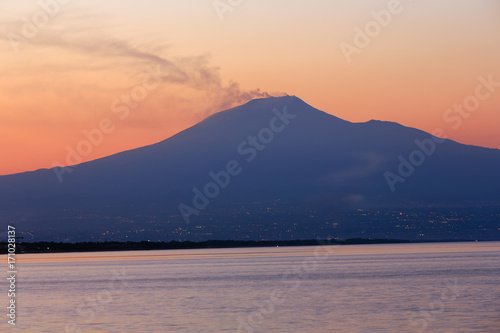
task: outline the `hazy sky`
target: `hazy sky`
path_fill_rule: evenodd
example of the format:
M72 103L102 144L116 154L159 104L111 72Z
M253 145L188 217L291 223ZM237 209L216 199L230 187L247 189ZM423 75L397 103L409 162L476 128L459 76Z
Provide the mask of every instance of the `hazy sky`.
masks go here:
M196 123L215 111L237 105L259 96L288 94L295 95L317 108L350 121L387 120L429 131L441 127L448 137L463 143L500 148L500 5L499 0L400 0L381 1L355 0L151 0L133 1L28 0L22 1L0 1L0 150L2 158L0 175L66 164L68 149L76 150L86 137L83 132L104 126L106 133L94 136L94 143L82 158L89 160L160 141ZM472 111L459 113L450 108L465 101ZM487 85L480 83L489 80L499 83ZM369 35L359 35L360 29Z

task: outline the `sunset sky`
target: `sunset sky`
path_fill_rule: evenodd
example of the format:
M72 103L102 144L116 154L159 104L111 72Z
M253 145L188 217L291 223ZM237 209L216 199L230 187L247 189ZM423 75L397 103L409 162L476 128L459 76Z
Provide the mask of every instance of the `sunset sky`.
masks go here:
M441 127L448 137L462 143L500 149L500 2L496 0L401 0L397 7L395 1L341 0L220 0L154 0L132 1L31 0L1 2L0 21L0 129L1 175L67 164L68 149L77 149L85 134L103 126L107 129L81 160L86 161L160 141L200 121L210 114L245 102L252 98L288 94L297 96L312 106L352 122L361 122L373 119L393 121L430 132ZM466 117L446 111L477 94L478 86L488 78L498 83L496 87L479 87L482 97L476 110ZM371 32L370 40L347 59L340 45L356 47L356 28L364 30L366 25L380 29ZM372 10L385 20L383 25L376 23ZM132 93L140 102L125 101Z

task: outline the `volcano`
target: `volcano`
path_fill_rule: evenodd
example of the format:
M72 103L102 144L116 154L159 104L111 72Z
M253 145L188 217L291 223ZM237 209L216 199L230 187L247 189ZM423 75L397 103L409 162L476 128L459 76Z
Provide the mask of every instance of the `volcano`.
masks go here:
M222 221L245 212L245 206L261 202L268 210L272 203L274 215L293 207L307 207L323 214L345 209L358 209L430 207L477 207L500 205L500 150L462 144L392 122L372 120L360 123L349 122L314 108L295 96L286 96L251 100L246 104L214 114L197 124L161 142L70 167L46 169L0 177L0 211L3 221L24 223L29 230L44 223L51 226L47 228L74 235L84 226L104 226L113 219L113 230L129 228L128 222L137 223L137 216L148 216L158 224L176 223L193 229L195 219L210 213L210 219ZM268 216L263 208L259 216Z

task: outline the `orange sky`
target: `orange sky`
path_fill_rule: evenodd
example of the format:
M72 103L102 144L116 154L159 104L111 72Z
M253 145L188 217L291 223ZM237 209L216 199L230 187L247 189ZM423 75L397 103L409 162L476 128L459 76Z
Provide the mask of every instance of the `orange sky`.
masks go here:
M451 138L463 143L500 148L500 85L481 101L477 109L469 117L447 122L444 118L446 110L474 95L481 76L500 82L500 3L495 0L482 0L402 1L389 12L390 1L314 1L258 0L244 1L220 14L212 5L218 1L119 1L75 0L54 6L55 0L47 2L53 5L42 8L38 1L2 4L0 32L0 131L1 175L67 164L67 150L76 149L86 137L83 131L91 131L107 121L107 132L92 145L83 160L90 160L162 140L199 121L215 111L242 103L265 92L272 95L293 94L315 107L350 121L388 120L429 131L439 127ZM368 45L361 47L347 60L340 45L355 45L355 29L379 24ZM376 23L372 12L390 13L386 26ZM127 106L121 96L134 94L141 102ZM156 80L150 73L160 70Z

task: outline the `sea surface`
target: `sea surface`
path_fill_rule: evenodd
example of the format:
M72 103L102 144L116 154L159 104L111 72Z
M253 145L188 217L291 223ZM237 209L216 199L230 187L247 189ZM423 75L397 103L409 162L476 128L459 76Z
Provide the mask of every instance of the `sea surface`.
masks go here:
M285 247L107 252L49 254L18 254L16 327L8 325L5 306L0 332L190 332L411 332L500 332L500 242L471 242L467 243L444 243L334 246L326 244L306 247ZM3 283L1 304L7 306L7 282ZM7 272L6 256L1 256L2 261Z

